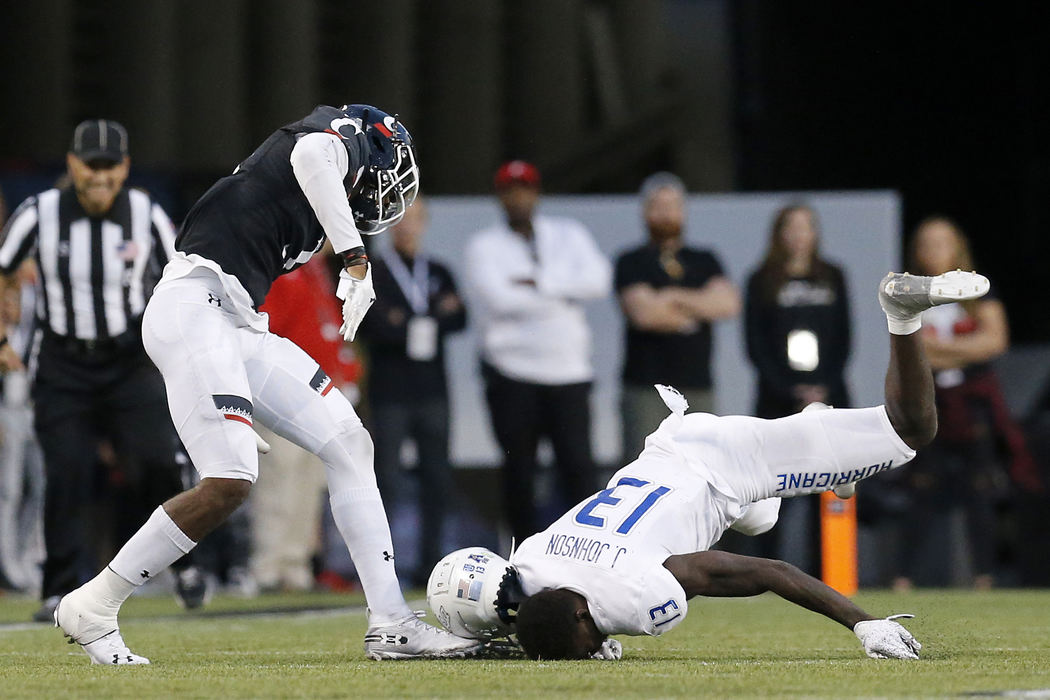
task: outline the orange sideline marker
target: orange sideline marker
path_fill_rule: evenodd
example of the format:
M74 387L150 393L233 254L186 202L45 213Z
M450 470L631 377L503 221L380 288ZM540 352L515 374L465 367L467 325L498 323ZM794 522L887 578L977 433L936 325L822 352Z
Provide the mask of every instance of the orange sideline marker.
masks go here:
M856 497L845 500L840 499L828 490L820 495L822 562L822 579L827 585L846 596L856 594L858 587Z

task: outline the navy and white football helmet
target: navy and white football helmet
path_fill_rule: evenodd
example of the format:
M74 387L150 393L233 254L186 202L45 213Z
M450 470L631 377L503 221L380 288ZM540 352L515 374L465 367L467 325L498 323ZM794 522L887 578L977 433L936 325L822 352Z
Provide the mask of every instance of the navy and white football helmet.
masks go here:
M358 230L364 234L374 235L397 223L419 193L419 173L411 136L396 115L392 116L373 106L354 104L341 107L348 119L360 124L370 150L369 161L364 172L355 185L350 196L350 203Z
M510 600L512 590L517 584L516 572L507 560L483 547L472 547L458 550L446 556L434 567L427 585L427 602L442 625L450 632L460 637L489 640L513 634L513 611L518 606Z

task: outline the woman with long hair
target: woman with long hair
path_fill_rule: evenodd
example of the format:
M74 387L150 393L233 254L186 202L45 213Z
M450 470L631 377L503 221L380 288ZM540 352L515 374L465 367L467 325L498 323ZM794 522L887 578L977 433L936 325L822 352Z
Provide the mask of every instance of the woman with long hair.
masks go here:
M745 304L745 330L748 355L757 372L758 388L754 414L763 418L778 418L798 412L813 401L840 407L848 407L850 402L843 372L850 352L851 326L844 272L821 256L819 226L815 211L805 204L793 204L780 209L774 216L765 257L749 278ZM818 545L819 530L816 500L807 498L784 501L776 530L747 542L729 542L728 547L785 560L813 574L819 567Z
M912 498L910 513L915 526L907 529L909 540L902 553L901 571L894 581L894 589L909 589L922 561L951 548L936 545L934 532L945 529L951 514L960 508L966 514L973 587L985 590L993 585L997 528L996 505L1005 494L1009 480L998 452L998 444L1006 444L1010 476L1023 485L1034 479L1034 467L1019 429L1009 414L990 361L1006 352L1009 345L1009 330L1004 305L994 296L993 292L978 300L941 306L924 313L922 333L929 362L934 373L939 421L938 436L916 461L905 482ZM921 220L911 243L908 269L919 275L938 275L954 269L974 269L968 239L955 221L940 215ZM943 561L935 570L948 571ZM941 586L950 580L932 580Z
M849 398L843 374L850 350L851 328L846 286L842 270L822 257L819 250L820 236L816 214L808 205L796 204L779 209L774 219L764 260L749 279L746 303L746 336L748 356L758 372L758 391L755 413L758 417L777 418L797 412L810 403L818 401L839 407L848 407Z

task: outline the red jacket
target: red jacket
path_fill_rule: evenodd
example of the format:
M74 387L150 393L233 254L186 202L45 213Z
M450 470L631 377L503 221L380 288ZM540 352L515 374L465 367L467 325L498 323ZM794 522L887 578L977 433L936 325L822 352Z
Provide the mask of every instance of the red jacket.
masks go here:
M335 288L322 255L314 256L308 263L294 271L279 277L272 286L261 309L269 314L269 330L294 342L316 361L337 386L358 382L361 375L361 366L349 345L344 343L339 331L342 321L340 304L335 295Z

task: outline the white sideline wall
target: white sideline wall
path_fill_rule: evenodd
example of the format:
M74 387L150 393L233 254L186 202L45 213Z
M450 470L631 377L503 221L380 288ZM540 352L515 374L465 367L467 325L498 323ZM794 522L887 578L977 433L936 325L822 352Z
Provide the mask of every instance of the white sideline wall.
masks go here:
M884 317L875 299L876 282L900 260L900 199L891 191L857 191L699 195L689 196L686 235L687 244L714 250L730 279L742 288L766 249L771 221L776 210L789 203L804 202L814 207L821 222L823 256L845 268L853 321L853 339L847 377L855 406L880 404L888 345ZM481 383L474 325L471 320L466 331L452 337L447 350L452 416L451 458L455 465L498 465L499 453L491 432ZM587 305L594 349L595 387L592 397L593 443L595 458L600 464L620 460L619 380L623 349L623 317L613 296ZM585 224L610 259L646 240L639 199L632 195L550 196L541 199L540 213L577 218ZM462 253L471 235L502 216L495 197L429 197L430 222L422 247L450 267L462 292L465 286ZM750 414L754 400L754 372L746 357L740 319L716 324L713 360L718 414Z

